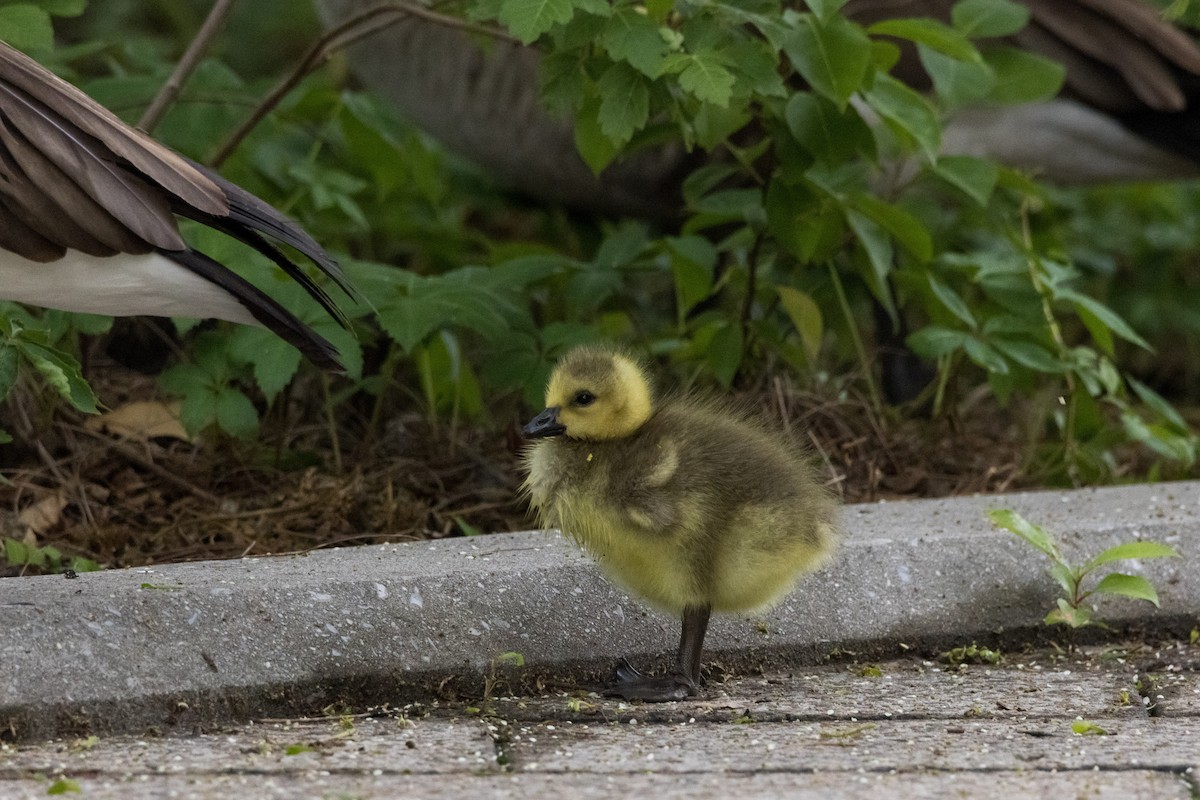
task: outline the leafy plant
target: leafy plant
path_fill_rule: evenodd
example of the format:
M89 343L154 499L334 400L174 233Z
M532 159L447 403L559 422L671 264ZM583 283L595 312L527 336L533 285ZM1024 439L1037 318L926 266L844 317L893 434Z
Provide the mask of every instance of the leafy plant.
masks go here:
M1148 580L1140 576L1117 572L1107 572L1087 590L1083 585L1098 568L1116 561L1171 557L1180 555L1174 548L1153 541L1134 541L1111 547L1080 565L1073 565L1063 557L1058 544L1048 532L1012 511L996 509L987 513L989 519L996 525L1010 531L1053 561L1048 571L1065 593L1057 601L1057 607L1049 612L1044 619L1046 624L1062 624L1074 629L1090 625L1103 625L1094 615L1094 610L1086 603L1095 595L1113 595L1148 601L1159 607L1159 600L1155 588Z
M505 29L543 54L542 100L573 124L578 151L597 172L661 146L713 153L681 181L682 217L668 228L638 222L569 218L554 209L518 209L481 177L407 126L377 97L341 86L331 70L306 76L230 148L230 135L278 81L283 61L249 60L258 26L230 25L155 130L155 136L199 161L228 153L221 173L290 213L341 259L364 297L347 305L357 338L338 330L258 256L201 226L186 227L187 239L218 259L238 266L343 350L350 375L321 381L318 391L288 390L295 380L317 384L294 350L261 331L220 325L188 336L184 361L162 377L163 390L180 396L187 427L251 438L310 413L325 416L336 449L337 424L367 405L366 442L397 403L419 406L431 424L500 423L517 403L536 404L554 358L575 342L617 338L674 366L682 382L732 387L771 371L813 382L857 370L881 409L877 349L899 337L939 370L927 396L937 414L953 415L958 400L986 385L1002 404L1024 399L1055 441L1029 460L1043 481L1083 483L1115 478L1120 448L1139 444L1150 457L1149 476L1177 476L1195 469L1200 447L1193 427L1161 393L1154 344L1200 353L1200 326L1180 271L1200 242L1187 189L1089 193L1051 191L1022 174L973 157L939 155L944 117L971 103L1011 104L1046 99L1061 85L1062 67L997 43L1026 24L1028 9L1007 0L962 0L947 24L927 19L893 19L864 27L840 15L841 2L613 0L463 0L438 10ZM22 35L7 9L30 5L27 47L132 123L155 95L194 28L172 7L172 27L155 24L156 3L121 2L62 24L61 45L45 34L53 14L80 13L85 0L45 0L0 8L0 37ZM918 94L890 75L899 40L918 50L933 92ZM14 360L51 380L42 367L0 340L0 399L15 383ZM53 367L55 394L76 407L83 376L69 365ZM300 27L271 51L301 52L318 32ZM1122 276L1120 293L1110 289L1117 259L1163 266ZM93 320L62 316L64 352ZM19 318L22 331L59 321L50 313ZM287 12L257 11L260 18L294 18L286 0L266 0ZM905 164L900 182L883 180L897 163ZM873 306L883 320L871 337Z
M97 571L102 567L94 561L80 556L74 556L66 560L59 549L49 545L39 546L20 541L11 537L1 537L0 541L6 566L24 569L31 567L47 573L73 573Z
M45 383L74 408L85 413L96 413L98 400L82 375L80 363L72 356L54 346L50 331L26 326L29 322L28 315L18 314L12 304L0 303L0 403L10 394L17 384L20 368L24 365L41 376ZM0 427L0 445L11 440L11 436ZM4 306L13 310L6 315Z

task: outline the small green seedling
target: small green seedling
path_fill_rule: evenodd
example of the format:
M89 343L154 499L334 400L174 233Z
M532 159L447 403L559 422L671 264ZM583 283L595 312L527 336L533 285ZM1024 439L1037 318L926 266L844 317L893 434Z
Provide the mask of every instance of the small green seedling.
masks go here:
M47 795L61 795L71 793L78 794L82 792L80 785L77 781L65 777L61 777L56 780L47 788Z
M1072 723L1072 730L1076 735L1085 736L1101 736L1110 735L1110 732L1093 722L1081 719Z
M1111 547L1079 566L1073 566L1064 559L1054 538L1042 528L1029 522L1010 509L989 510L986 515L996 525L1010 531L1038 550L1050 557L1053 562L1049 569L1050 574L1063 589L1065 596L1057 599L1057 607L1048 613L1043 621L1047 624L1064 624L1073 629L1102 623L1093 618L1093 610L1084 603L1093 595L1117 595L1147 601L1159 606L1158 595L1153 585L1143 577L1117 572L1106 573L1089 591L1083 588L1084 580L1102 565L1121 560L1178 557L1178 552L1172 547L1152 541L1134 541Z

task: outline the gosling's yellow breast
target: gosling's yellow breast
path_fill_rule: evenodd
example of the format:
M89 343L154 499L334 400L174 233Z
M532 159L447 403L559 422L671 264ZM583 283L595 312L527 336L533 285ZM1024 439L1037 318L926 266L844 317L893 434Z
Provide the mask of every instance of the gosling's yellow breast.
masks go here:
M568 435L538 440L526 454L527 490L542 524L562 529L585 547L612 578L661 608L678 612L686 607L709 605L716 611L744 612L770 605L791 589L799 575L820 566L829 557L836 539L836 505L801 456L785 438L718 406L678 399L661 404L630 434L602 440L575 439Z

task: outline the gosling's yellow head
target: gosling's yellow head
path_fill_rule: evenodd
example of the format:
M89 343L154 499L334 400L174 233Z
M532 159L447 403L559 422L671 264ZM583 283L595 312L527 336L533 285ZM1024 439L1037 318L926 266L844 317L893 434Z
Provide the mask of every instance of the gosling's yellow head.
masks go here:
M592 346L574 348L564 356L552 372L545 395L546 408L524 427L523 432L529 439L562 435L581 440L598 440L619 438L633 434L650 416L653 405L649 381L641 367L633 359L614 351Z

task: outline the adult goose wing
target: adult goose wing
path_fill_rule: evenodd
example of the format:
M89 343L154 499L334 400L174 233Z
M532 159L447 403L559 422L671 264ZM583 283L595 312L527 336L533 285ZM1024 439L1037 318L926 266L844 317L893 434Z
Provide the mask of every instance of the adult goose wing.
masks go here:
M49 307L121 316L142 314L210 317L265 326L299 349L319 367L340 369L337 349L265 293L217 261L188 246L180 234L176 216L193 219L248 244L275 262L340 323L346 320L325 291L271 241L294 247L347 292L351 290L336 262L292 220L253 195L132 128L96 102L15 49L0 42L0 298Z

